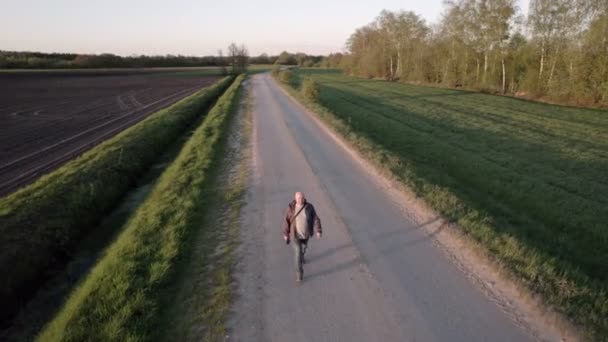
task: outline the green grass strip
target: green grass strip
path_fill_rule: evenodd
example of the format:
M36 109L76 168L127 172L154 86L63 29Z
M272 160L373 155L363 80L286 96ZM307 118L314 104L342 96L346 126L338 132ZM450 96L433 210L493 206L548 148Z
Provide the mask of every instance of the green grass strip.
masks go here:
M141 122L127 129L32 184L0 200L0 268L2 275L0 279L0 320L11 316L31 294L46 275L49 266L59 264L68 258L79 238L95 227L101 218L114 207L117 202L175 139L220 96L231 83L233 78L227 77L170 106L151 115Z
M209 175L221 149L220 142L235 106L238 90L244 76L239 76L220 99L174 161L165 171L144 203L140 206L126 225L123 231L83 282L73 293L59 313L45 328L38 337L39 341L146 341L158 338L162 305L172 298L170 285L176 274L176 266L193 232L201 226L201 213L206 206L205 189L211 185Z

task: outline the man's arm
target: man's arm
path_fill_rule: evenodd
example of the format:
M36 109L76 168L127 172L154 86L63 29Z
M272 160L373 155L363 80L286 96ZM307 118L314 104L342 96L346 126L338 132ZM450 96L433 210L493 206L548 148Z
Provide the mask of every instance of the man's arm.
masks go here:
M314 206L311 205L312 212L313 218L313 225L315 233L319 235L319 237L322 233L322 228L321 221L315 210Z
M283 222L283 235L288 239L289 239L290 229L291 224L290 219L290 208L288 207L286 211L285 216Z

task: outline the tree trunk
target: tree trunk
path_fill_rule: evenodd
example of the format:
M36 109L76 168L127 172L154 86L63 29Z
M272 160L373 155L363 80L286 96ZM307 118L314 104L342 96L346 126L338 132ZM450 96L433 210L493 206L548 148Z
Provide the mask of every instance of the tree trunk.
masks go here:
M398 78L401 78L402 74L402 64L400 46L398 46L397 55L397 67L396 74Z
M391 53L390 60L390 69L389 80L392 81L393 79L393 57Z
M485 86L487 78L488 59L488 55L487 52L488 51L484 52L484 70L482 81L483 85Z
M555 69L557 61L559 54L559 47L558 47L555 52L554 57L552 63L551 69L548 82L548 86L551 87Z
M383 42L382 47L383 52L382 67L382 76L390 80L390 74L386 74L391 72L392 65L391 67L390 64L387 70L386 62L387 58L387 54L390 56L390 51L391 50L387 49L387 46L386 42ZM389 58L390 61L390 57Z
M446 61L445 69L442 81L441 83L447 84L446 82L448 78L449 69L450 61L451 63L451 58L448 58L447 63Z
M540 86L542 83L542 76L544 68L545 50L545 43L544 40L541 44L541 54L538 79Z
M455 62L454 73L456 77L452 83L456 83L456 81L458 73L458 65L457 67L458 61L455 50L455 45L453 40L452 39L451 50L451 55L449 59L449 61L450 63L453 59ZM446 69L446 80L449 70L450 69ZM450 64L448 62L448 68Z
M511 75L511 79L509 87L510 88L510 92L511 94L515 94L516 90L515 88L515 84L514 71L512 71Z
M502 74L502 93L505 94L506 92L506 77L505 64L504 53L503 55L501 51L501 56Z
M465 64L463 78L462 83L464 87L464 84L469 83L465 81L469 80L468 79L468 65L469 67L468 60L468 50L465 50Z

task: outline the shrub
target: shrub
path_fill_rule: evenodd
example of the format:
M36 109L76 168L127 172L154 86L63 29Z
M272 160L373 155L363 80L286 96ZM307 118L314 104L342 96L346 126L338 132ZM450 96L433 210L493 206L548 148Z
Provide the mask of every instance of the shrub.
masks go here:
M311 100L316 101L318 100L319 96L319 87L318 83L313 80L309 78L305 78L303 82L300 90L302 94L302 95Z
M287 84L292 84L294 77L293 72L290 70L284 70L279 72L279 80L284 83Z
M279 76L280 72L280 67L279 65L275 65L272 67L271 74L272 76L276 78Z

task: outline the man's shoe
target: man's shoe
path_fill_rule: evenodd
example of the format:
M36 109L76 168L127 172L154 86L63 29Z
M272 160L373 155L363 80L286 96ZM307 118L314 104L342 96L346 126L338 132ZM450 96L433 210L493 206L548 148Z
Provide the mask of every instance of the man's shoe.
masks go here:
M298 283L302 281L303 277L303 272L299 272L297 273L296 282L298 282Z

